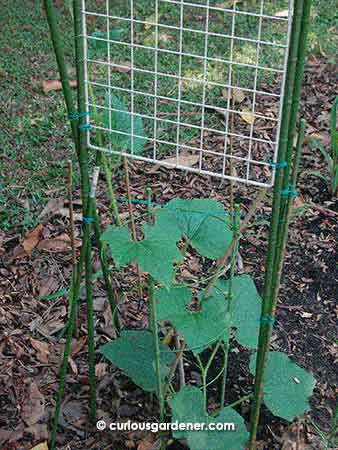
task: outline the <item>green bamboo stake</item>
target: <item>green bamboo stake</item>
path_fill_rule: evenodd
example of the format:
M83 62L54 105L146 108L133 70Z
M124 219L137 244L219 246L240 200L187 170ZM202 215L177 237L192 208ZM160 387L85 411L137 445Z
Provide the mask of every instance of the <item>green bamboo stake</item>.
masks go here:
M81 129L87 122L86 118L83 114L86 112L85 95L85 76L83 60L84 60L84 49L82 35L83 37L82 14L82 9L81 0L73 0L74 33L75 35L75 58L76 66L77 88L77 95L78 111L80 115L78 122L78 153L80 170L82 182L83 210L87 211L87 204L90 186L89 179L89 166L87 150L86 133Z
M56 446L56 438L60 415L62 402L64 397L65 385L65 378L68 370L70 353L74 327L75 317L77 309L77 305L76 305L79 294L81 283L81 273L80 268L83 267L86 247L83 246L81 250L78 266L76 272L77 276L69 292L68 301L70 311L66 327L67 327L67 332L65 345L59 375L59 385L53 419L51 438L50 450L55 450Z
M73 94L70 85L70 81L66 64L64 54L63 44L60 36L57 22L56 18L56 14L53 5L52 0L44 0L44 5L47 19L50 31L51 38L57 62L58 68L60 75L60 79L62 86L63 93L66 106L69 117L76 113L74 106ZM72 132L73 139L76 145L77 144L78 136L77 123L74 119L74 121L70 121Z
M299 47L301 27L303 15L303 0L295 0L294 9L294 15L290 39L289 60L285 84L285 95L283 103L283 110L280 134L280 139L277 164L285 163L290 164L291 160L286 160L290 123L293 94L295 84L298 52ZM269 317L273 301L272 294L273 280L275 273L275 264L276 250L280 237L280 223L281 195L283 183L283 174L281 166L277 167L275 181L271 224L268 251L266 262L266 273L262 306L262 317ZM248 450L255 450L256 439L261 406L263 398L264 378L265 369L269 348L269 343L272 323L267 322L261 323L259 339L259 348L257 356L255 383L255 395L251 415L250 445Z
M75 35L75 50L76 66L78 93L78 110L80 113L85 112L86 108L85 101L85 77L83 61L84 59L84 51L82 39L83 32L82 17L82 4L81 0L73 0L74 31ZM86 199L89 193L89 169L86 137L85 133L81 131L81 127L87 122L85 116L81 115L78 124L78 130L79 136L78 140L79 146L79 163L83 181L82 186L82 192ZM103 257L104 248L101 244L100 236L101 232L98 220L93 220L94 232L100 256L100 261L105 282L109 302L111 306L113 315L114 315L116 304L114 293L110 282L109 273L105 257ZM92 211L87 215L90 219L96 210L95 200L95 196L91 198ZM91 263L86 259L87 268L90 270ZM91 248L91 243L89 238L86 245ZM83 210L86 211L86 203L83 203ZM88 249L87 254L92 254ZM93 408L91 415L94 416ZM92 397L95 395L92 392ZM119 215L117 215L119 220Z
M297 118L299 111L301 94L304 77L304 73L306 54L307 39L309 30L309 25L312 0L303 0L303 12L299 44L295 83L293 93L288 140L287 154L286 159L290 160L294 144L294 138L296 131L298 121ZM289 173L291 169L290 167L286 167L284 172L283 185L283 189L287 189L288 183Z
M83 232L83 241L76 273L76 278L69 293L69 306L70 310L68 320L66 341L63 359L61 365L59 376L60 383L56 401L51 438L51 450L55 450L57 429L61 410L61 405L63 400L65 387L65 377L68 370L68 361L73 333L74 319L76 312L76 304L79 294L81 282L81 276L87 252L87 245L90 235L89 227L85 225ZM80 161L80 151L78 129L79 120L76 117L76 112L72 92L70 86L62 42L57 24L55 11L51 0L44 0L45 9L53 46L57 61L66 107L70 122L73 137L79 161ZM88 193L89 187L89 181L88 172L81 171L81 185L82 197L84 212L87 200L87 196L83 193ZM105 276L106 280L109 279L109 272L106 266L102 265L102 270ZM98 221L94 221L94 229L100 236L100 230L98 226ZM82 152L81 157L87 157L86 153ZM87 182L87 187L82 185ZM102 247L100 253L104 253ZM98 246L100 241L98 239Z
M51 0L44 0L44 4L54 50L56 57L61 80L66 107L71 126L72 134L80 166L81 166L80 159L79 139L78 128L79 123L78 119L74 120L71 120L72 117L76 117L76 113L72 91L70 86L68 72L65 60L63 46L58 27L54 8ZM107 258L100 258L102 269L104 276L109 301L111 305L114 305L114 295L110 294L113 292L110 281L108 265L105 262ZM88 173L83 174L83 170L81 170L81 186L83 209L85 212L85 206L87 199L83 192L89 192L89 182ZM98 219L93 224L97 245L99 249L100 255L103 255L104 249L99 238L101 232ZM78 277L83 269L84 259L83 257L77 271ZM84 232L83 243L84 248L87 244L87 240ZM88 185L86 189L83 186L83 175ZM85 152L82 152L82 158L87 156Z
M85 279L87 303L87 322L88 344L89 366L90 403L90 419L94 424L96 421L96 387L95 364L95 353L94 330L94 306L93 297L92 260L91 252L92 248L91 241L89 238L86 250L85 261ZM94 221L93 216L95 204L96 191L99 175L99 168L95 166L91 191L89 196L87 217L85 219L85 223L87 222L89 236L91 229L91 223Z

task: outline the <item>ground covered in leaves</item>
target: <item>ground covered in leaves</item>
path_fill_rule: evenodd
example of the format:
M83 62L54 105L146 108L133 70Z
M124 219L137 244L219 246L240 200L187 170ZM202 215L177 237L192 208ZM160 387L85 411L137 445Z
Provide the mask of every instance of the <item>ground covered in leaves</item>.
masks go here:
M308 145L310 137L315 135L328 147L329 112L335 96L337 83L337 67L311 56L307 70L302 105L303 114L308 124L299 186L290 233L273 343L273 349L283 351L302 367L312 372L318 382L311 404L311 412L291 426L263 411L259 440L260 450L322 449L322 443L315 433L310 418L323 429L327 430L337 393L338 357L337 307L338 287L337 249L338 233L338 203L323 180L308 173L316 169L327 176L327 168L320 154ZM26 202L27 190L19 195L20 187L15 186L13 203L17 213L30 220L22 228L19 223L10 227L11 220L0 231L0 448L7 450L28 450L47 439L58 385L58 368L64 342L63 332L67 317L66 295L53 298L53 293L68 288L72 268L68 227L69 206L63 190L49 184L43 191L48 200L43 204ZM59 448L83 449L148 450L154 448L155 436L143 433L99 433L88 426L87 411L89 389L86 357L86 309L83 294L80 304L79 336L73 342L59 437ZM132 196L136 199L145 199L145 186L151 186L155 202L164 203L175 196L185 198L208 197L219 201L228 206L229 184L210 179L137 163L130 165ZM98 357L96 369L98 380L98 407L100 417L109 419L155 421L157 417L157 408L150 397L146 395L117 370ZM241 259L236 271L250 274L261 292L264 278L264 259L271 202L269 196L240 244ZM139 298L134 290L136 275L131 269L120 273L113 270L112 277L117 290L121 295L120 316L124 327L144 329L147 325L147 298ZM231 383L225 399L230 403L251 390L252 380L246 369L249 354L235 344L231 348L229 367ZM102 281L98 278L95 282L96 346L102 345L114 337L111 314ZM56 169L67 153L65 144L47 132L47 141L31 141L28 145L42 146ZM112 221L103 178L98 190L98 206L105 226ZM257 193L253 188L236 187L236 198L244 214ZM76 246L81 246L80 191L75 190L76 225ZM30 160L31 167L15 165L15 183L39 169ZM187 381L198 386L201 382L199 375L187 359ZM193 253L185 270L195 277L202 275ZM125 198L126 192L122 173L117 172L117 197ZM36 101L48 108L61 100L39 95ZM210 386L210 411L217 406L219 392ZM139 204L135 209L138 224L144 220L145 207ZM122 218L128 219L127 205L120 203ZM93 252L94 271L100 270L97 253ZM248 418L249 405L245 403L238 410ZM171 443L170 450L184 449L179 443ZM17 145L19 150L21 136L19 128ZM11 157L6 156L6 164L11 165Z

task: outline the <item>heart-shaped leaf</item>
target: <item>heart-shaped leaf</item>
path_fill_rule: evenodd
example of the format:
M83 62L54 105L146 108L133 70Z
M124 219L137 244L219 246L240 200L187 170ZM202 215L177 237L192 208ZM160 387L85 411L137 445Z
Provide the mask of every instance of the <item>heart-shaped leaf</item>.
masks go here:
M266 370L266 380L264 388L264 401L266 405L274 415L282 418L291 422L298 416L302 414L310 408L308 399L312 394L316 381L312 375L291 361L284 353L278 352L270 352L269 355ZM255 376L256 362L257 354L251 356L250 369L251 373Z
M167 203L166 207L156 212L155 214L157 222L161 224L165 223L172 234L177 238L185 236L194 248L203 256L212 259L216 259L223 256L232 238L232 232L229 225L227 215L222 204L212 200L204 199L199 199L187 200L176 198Z
M255 285L252 279L249 275L241 275L233 278L232 289L233 298L232 303L233 307L231 313L231 326L236 327L235 337L238 343L249 348L256 349L257 347L260 324L261 306L261 298L258 293ZM219 298L221 299L228 294L229 285L228 281L222 280L218 280L215 287L211 292L211 295L215 298Z
M122 331L121 336L117 339L110 342L100 347L99 352L103 354L107 359L126 373L133 381L136 384L144 390L150 392L156 392L157 388L155 367L154 354L154 340L151 332L145 330L141 331ZM161 353L162 375L163 381L169 372L168 366L172 364L175 359L175 355L169 352L161 343L160 348L164 351Z
M107 95L105 101L105 110L102 117L102 121L106 129L113 130L110 134L111 141L113 145L114 150L129 151L136 155L141 155L143 151L147 138L143 126L141 117L131 114L125 106L115 95L111 95L109 101L109 95ZM132 142L131 134L139 137L134 137Z
M133 262L139 264L142 271L150 274L158 281L168 288L171 284L173 273L173 264L177 261L181 261L184 257L177 247L176 242L171 235L167 233L165 227L164 229L158 226L150 226L146 224L142 227L144 234L144 240L135 242L131 240L129 229L126 227L117 227L109 226L101 236L102 241L106 243L109 247L117 268L122 267L128 263Z
M210 344L223 337L225 332L229 329L229 315L227 312L227 304L224 297L209 297L201 301L200 306L198 311L192 311L187 309L186 305L192 301L192 293L187 287L179 285L174 285L169 290L163 289L159 289L156 294L158 310L157 309L158 320L169 320L178 331L187 344L190 349L196 354L200 353Z
M186 431L173 434L177 438L185 438L187 439L190 450L243 450L245 444L249 436L243 418L233 409L229 407L223 408L219 413L217 417L210 417L205 414L203 408L203 396L199 388L186 386L177 393L173 398L168 401L173 413L172 423L182 423L203 424L205 430L199 431ZM215 425L220 424L228 424L228 430L222 431L212 431L207 428L211 424Z

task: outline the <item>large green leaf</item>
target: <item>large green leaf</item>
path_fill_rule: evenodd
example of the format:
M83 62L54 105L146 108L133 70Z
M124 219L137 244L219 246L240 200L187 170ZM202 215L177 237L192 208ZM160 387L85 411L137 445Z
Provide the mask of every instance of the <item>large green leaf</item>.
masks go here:
M249 436L243 418L233 409L229 407L223 408L217 417L212 417L205 415L203 408L203 397L201 391L195 387L183 387L173 398L168 401L173 413L172 422L199 424L205 424L206 427L210 424L234 424L235 431L211 431L207 430L203 431L187 431L174 434L176 438L186 438L189 446L190 450L243 450L245 444Z
M233 278L233 283L232 287L233 293L233 301L232 299L233 308L231 316L232 326L236 328L235 336L237 341L242 345L249 348L256 349L257 347L260 324L261 306L261 298L258 293L255 285L252 279L249 275L241 275ZM224 295L227 295L228 291L228 281L222 280L218 280L215 288L211 291L211 295L215 298L224 299Z
M144 130L141 117L134 115L133 117L125 106L116 96L112 94L109 102L109 95L106 96L105 103L105 110L102 118L105 128L113 130L113 131L110 135L113 146L115 150L128 151L133 151L133 154L139 155L142 154L145 144L147 141L146 135ZM131 134L132 130L132 116L133 118L133 135L138 136L133 138L133 149L132 146ZM111 117L109 117L109 110L111 110Z
M132 242L128 227L117 227L109 226L101 236L102 241L108 244L114 260L118 268L132 262L139 264L141 270L150 274L158 281L168 288L170 286L173 276L173 266L174 262L183 260L183 256L177 247L176 242L171 235L166 232L166 229L158 226L150 226L146 224L142 227L144 234L144 238L142 241Z
M224 332L229 329L229 315L227 312L227 304L224 297L220 296L216 297L209 297L201 301L199 311L190 311L185 306L192 301L192 293L186 286L177 285L172 287L168 290L164 289L159 289L156 293L158 311L157 309L158 320L169 320L186 342L188 346L195 354L199 354L209 345L224 336Z
M199 199L187 200L176 198L168 203L165 208L155 212L157 223L166 223L171 233L177 237L185 236L194 248L203 256L212 259L216 259L223 256L232 238L232 232L229 226L227 215L222 204L212 200L204 199Z
M154 355L154 343L152 335L149 331L144 330L142 331L122 331L121 336L117 339L106 344L100 347L99 352L103 354L107 359L126 373L133 381L133 382L146 391L155 392L157 388ZM169 371L168 366L172 364L175 359L175 355L168 352L168 349L161 344L160 348L165 351L161 353L162 375L163 379L168 375Z
M312 395L316 381L312 375L291 361L284 353L278 352L270 352L266 369L266 380L264 388L264 401L266 405L274 415L282 418L291 422L296 417L302 414L310 408L308 401L308 397ZM250 369L251 373L255 376L256 360L256 354L251 356Z

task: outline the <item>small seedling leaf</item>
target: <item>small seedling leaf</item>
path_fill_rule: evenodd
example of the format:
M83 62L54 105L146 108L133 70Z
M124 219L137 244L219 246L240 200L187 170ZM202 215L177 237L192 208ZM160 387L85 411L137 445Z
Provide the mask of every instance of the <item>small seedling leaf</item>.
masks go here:
M151 226L146 224L142 227L144 235L143 241L133 242L131 239L128 227L117 227L109 226L103 234L101 238L109 247L114 260L118 268L122 267L129 263L133 262L139 264L141 270L150 274L158 281L168 288L170 286L173 275L173 265L176 261L180 261L184 258L176 245L176 241L166 229L157 225Z
M187 238L193 247L203 256L212 259L216 259L223 256L232 238L232 232L229 226L227 215L222 205L216 201L205 199L199 199L187 200L176 198L168 203L165 208L160 210L155 213L157 221L162 224L166 224L171 233L178 239L183 236Z
M158 320L169 320L178 331L187 344L190 349L196 354L201 353L206 347L224 336L224 332L229 329L229 315L226 310L227 306L224 296L213 297L209 297L201 301L198 310L191 311L186 307L192 300L192 292L186 287L182 285L171 286L170 290L163 289L159 289L156 294L158 309Z
M309 410L310 406L307 399L312 395L316 381L312 375L291 361L284 353L278 352L270 352L266 370L266 380L264 390L264 401L266 405L274 415L282 418L291 422L298 416ZM255 376L256 360L256 355L252 355L250 365L250 371Z
M157 386L156 379L154 354L154 341L151 332L145 330L143 331L122 331L121 336L117 339L106 344L100 347L99 352L105 356L109 361L121 369L129 377L133 380L133 382L147 392L156 392ZM166 351L161 353L162 373L163 380L169 374L169 367L175 360L175 355L169 352L168 349L161 344L161 349Z
M177 393L173 398L168 401L173 413L172 423L179 422L177 423L208 424L212 423L221 424L234 424L235 431L187 431L174 433L175 438L185 438L187 439L190 450L242 450L249 436L243 418L233 409L229 407L222 409L217 417L210 417L205 414L203 408L203 396L199 388L186 386Z

